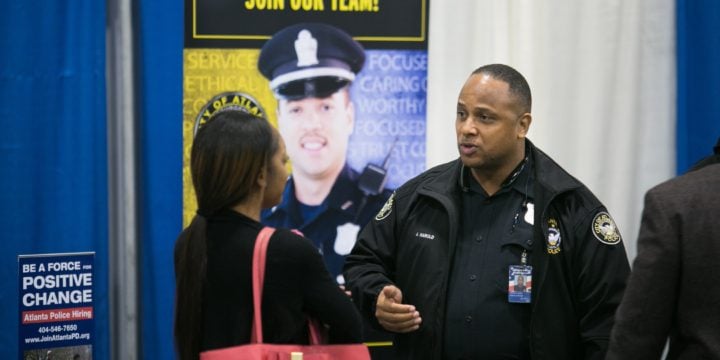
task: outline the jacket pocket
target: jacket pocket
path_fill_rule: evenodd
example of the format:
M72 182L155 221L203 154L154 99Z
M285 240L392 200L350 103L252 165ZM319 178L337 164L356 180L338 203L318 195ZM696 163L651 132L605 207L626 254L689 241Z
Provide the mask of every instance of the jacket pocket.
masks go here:
M525 222L521 222L505 233L501 241L498 259L496 263L497 269L495 270L496 286L502 293L507 294L509 286L509 272L510 266L517 265L523 265L523 253L525 253L525 265L532 265L531 257L532 246L534 241L533 236L533 226ZM527 285L531 286L531 282Z

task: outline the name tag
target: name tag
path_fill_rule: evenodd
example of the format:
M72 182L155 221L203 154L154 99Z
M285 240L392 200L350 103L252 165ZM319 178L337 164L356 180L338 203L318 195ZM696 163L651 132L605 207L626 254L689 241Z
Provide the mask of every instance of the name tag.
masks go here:
M508 292L508 301L511 303L531 303L532 277L532 266L526 265L509 265Z

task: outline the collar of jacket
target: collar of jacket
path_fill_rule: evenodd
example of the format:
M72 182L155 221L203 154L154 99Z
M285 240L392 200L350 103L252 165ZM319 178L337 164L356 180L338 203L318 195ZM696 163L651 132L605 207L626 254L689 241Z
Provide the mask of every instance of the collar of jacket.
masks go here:
M581 183L566 171L546 154L535 146L530 140L526 139L526 145L530 150L530 155L533 159L533 163L535 187L542 192L551 195L547 200L561 193L581 187ZM421 188L435 193L444 194L452 194L460 190L458 184L462 166L462 162L459 158L457 159L429 170L428 173L432 173L436 175L428 178L432 180L422 182Z
M583 186L576 178L571 175L545 153L533 145L531 141L526 139L526 146L530 146L531 152L531 156L533 156L536 182L535 186L553 197L564 192L573 190Z

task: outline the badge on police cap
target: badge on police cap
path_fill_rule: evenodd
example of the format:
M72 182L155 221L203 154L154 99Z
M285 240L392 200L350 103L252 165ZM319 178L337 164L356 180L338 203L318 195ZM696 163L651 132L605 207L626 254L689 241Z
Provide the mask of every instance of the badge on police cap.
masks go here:
M299 32L298 37L294 44L297 58L297 66L300 67L315 65L319 63L317 56L317 40L313 37L311 32L305 29L304 29Z
M548 233L546 246L548 254L558 254L561 250L560 244L562 240L561 235L557 221L553 217L548 220Z
M621 240L621 236L614 221L607 212L599 212L594 218L591 225L593 234L600 242L609 245L617 245Z
M365 56L363 47L348 34L339 28L324 23L300 23L285 28L277 32L262 47L258 61L258 69L270 82L270 86L277 98L288 100L297 100L310 97L325 98L351 83L364 64Z

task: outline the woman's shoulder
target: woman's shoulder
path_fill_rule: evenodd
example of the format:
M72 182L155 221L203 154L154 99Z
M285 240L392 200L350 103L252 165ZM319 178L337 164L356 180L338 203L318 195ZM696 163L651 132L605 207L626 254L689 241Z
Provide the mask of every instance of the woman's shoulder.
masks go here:
M295 233L288 229L284 229L280 228L275 231L268 246L268 259L269 263L274 263L274 266L278 266L292 272L294 276L300 276L303 274L314 274L318 272L327 271L319 251L311 241L303 236Z
M275 245L274 247L278 250L290 252L296 252L296 254L300 254L308 252L317 252L316 246L310 240L294 230L283 228L277 228L271 237L271 242L269 243Z

